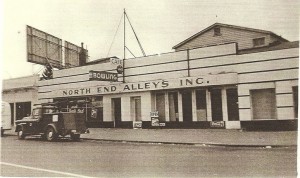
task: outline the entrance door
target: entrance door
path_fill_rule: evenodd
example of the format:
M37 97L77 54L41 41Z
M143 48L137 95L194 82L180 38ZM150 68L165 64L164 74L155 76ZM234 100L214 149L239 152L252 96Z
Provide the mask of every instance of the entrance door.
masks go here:
M238 93L236 88L231 88L226 90L227 100L228 116L228 120L231 121L238 121L239 119L239 114L238 97Z
M134 97L132 98L133 110L135 111L131 111L134 113L134 121L142 121L141 114L141 97Z
M222 105L222 100L221 89L213 89L210 91L211 95L211 101L212 117L212 121L221 121L223 120Z
M183 91L182 94L182 101L183 117L183 122L192 122L192 98L191 91Z
M113 111L114 113L113 114L115 123L115 127L118 128L122 127L121 126L122 119L121 118L121 98L114 98L112 99Z

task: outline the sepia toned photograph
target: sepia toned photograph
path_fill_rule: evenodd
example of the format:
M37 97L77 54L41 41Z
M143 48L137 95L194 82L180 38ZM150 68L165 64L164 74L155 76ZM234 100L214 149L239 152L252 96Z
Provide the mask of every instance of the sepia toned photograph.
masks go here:
M0 5L0 15L1 103L1 140L0 177L118 177L122 178L211 177L280 177L297 178L298 106L299 48L299 0L224 0L110 0L1 0Z

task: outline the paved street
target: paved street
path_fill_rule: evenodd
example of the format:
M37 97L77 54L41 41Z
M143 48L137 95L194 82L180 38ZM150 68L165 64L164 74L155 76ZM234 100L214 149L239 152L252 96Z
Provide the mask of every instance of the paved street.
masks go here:
M67 139L63 139L55 142L46 142L37 137L29 137L24 140L17 140L17 136L6 136L1 138L1 176L24 176L29 177L33 176L62 177L82 177L86 176L91 177L184 177L244 177L248 176L255 177L296 177L296 147L291 147L271 148L223 147L219 146L211 147L206 146L178 145L150 144L141 144L109 142L104 142L93 140L82 140L79 142L73 142Z

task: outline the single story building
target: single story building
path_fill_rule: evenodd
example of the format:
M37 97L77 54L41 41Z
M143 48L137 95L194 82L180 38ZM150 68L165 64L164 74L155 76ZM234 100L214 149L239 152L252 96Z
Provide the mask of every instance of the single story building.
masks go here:
M113 128L212 128L262 130L296 130L298 117L298 80L299 58L299 41L291 42L273 33L268 31L216 23L174 46L175 52L121 60L112 57L111 62L83 66L54 71L53 79L38 81L38 102L42 103L49 102L59 102L63 108L72 109L83 109L89 127L100 128L104 127ZM122 72L118 69L121 64Z
M11 124L13 125L16 120L22 119L22 118L31 114L31 111L34 105L38 103L38 90L37 83L39 80L39 75L35 75L31 76L28 76L10 79L3 80L2 83L2 101L5 101L9 103L11 108Z

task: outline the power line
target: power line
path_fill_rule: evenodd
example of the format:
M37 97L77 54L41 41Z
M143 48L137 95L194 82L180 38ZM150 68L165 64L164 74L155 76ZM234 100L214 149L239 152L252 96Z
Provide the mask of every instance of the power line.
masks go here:
M115 33L111 44L106 57L108 57L113 44L115 40L115 38L116 36L120 25L123 17L123 12L119 22L117 29Z
M125 17L126 16L129 23L136 38L140 48L144 56L146 56L146 54L140 42L134 29L127 14L124 10Z

